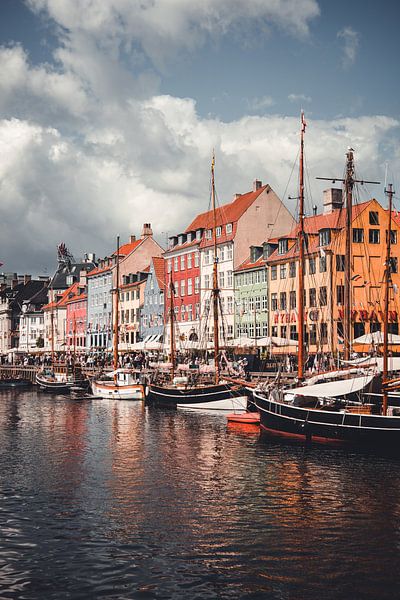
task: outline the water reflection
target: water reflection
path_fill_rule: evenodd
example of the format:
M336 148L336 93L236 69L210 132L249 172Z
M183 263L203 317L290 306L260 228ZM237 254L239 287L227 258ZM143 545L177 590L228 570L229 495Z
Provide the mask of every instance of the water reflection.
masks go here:
M252 425L226 424L225 417L186 412L144 408L141 403L100 400L83 402L31 392L3 392L0 399L0 489L0 598L12 598L220 598L394 598L400 591L397 575L399 564L400 487L399 461L332 450L309 449L266 442Z

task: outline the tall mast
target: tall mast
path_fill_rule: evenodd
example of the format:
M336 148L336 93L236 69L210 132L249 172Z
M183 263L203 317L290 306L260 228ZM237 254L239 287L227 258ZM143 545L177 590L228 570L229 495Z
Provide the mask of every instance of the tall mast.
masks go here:
M219 369L219 320L218 316L219 304L219 298L220 290L218 284L218 268L217 245L216 226L217 228L216 209L215 186L214 166L215 168L215 156L213 151L211 167L211 190L212 200L213 222L213 246L214 250L213 273L213 287L212 291L213 305L214 337L214 353L215 375L215 383L218 384L220 372Z
M300 148L299 173L299 231L298 235L299 253L299 274L298 297L298 378L301 382L304 378L304 266L305 262L304 249L304 165L304 136L306 125L304 114L302 110L301 117Z
M74 311L73 324L73 353L72 357L73 365L73 371L75 377L76 365L76 316Z
M55 352L54 347L54 305L53 307L54 299L54 291L53 287L51 288L52 294L52 299L50 305L51 309L50 313L51 327L51 362L53 368L54 366L54 356Z
M116 271L116 279L115 298L114 333L113 363L114 369L114 383L118 382L117 381L117 376L116 371L118 367L118 353L119 331L119 260L120 238L118 234L117 239L117 248Z
M174 299L175 289L172 278L172 269L171 267L170 284L169 282L170 294L170 304L169 308L170 328L170 358L172 366L171 367L171 380L173 380L175 375L176 347L175 349L175 326L174 320L175 316L174 309Z
M345 184L346 206L346 236L345 253L344 308L344 325L343 329L344 337L344 360L350 360L352 339L351 320L352 294L351 278L352 242L352 217L353 197L354 175L354 160L353 149L349 148L346 154L346 169Z
M389 198L389 204L388 208L389 212L389 220L386 245L385 275L384 278L385 287L384 306L383 338L383 370L382 375L383 397L382 414L386 416L388 405L388 392L385 385L388 379L388 336L389 330L388 325L389 299L391 280L391 236L392 214L392 201L393 193L392 184L388 184L387 190L385 190Z

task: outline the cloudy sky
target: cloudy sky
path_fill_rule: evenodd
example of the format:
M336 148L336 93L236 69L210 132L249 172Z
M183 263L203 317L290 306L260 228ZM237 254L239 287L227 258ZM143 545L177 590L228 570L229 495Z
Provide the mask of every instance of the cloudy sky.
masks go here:
M396 0L318 0L0 0L0 260L5 271L40 273L54 268L56 245L63 240L77 258L87 251L101 256L111 252L117 232L125 239L130 233L140 234L142 222L151 222L158 241L185 228L197 212L208 209L210 156L214 147L216 154L216 181L220 203L230 201L235 192L248 192L255 177L269 183L293 211L296 207L286 197L296 195L299 112L304 108L307 121L306 151L309 207L320 203L323 186L315 177L342 175L347 146L355 148L359 178L394 182L400 166L399 66L400 46L398 32L400 5ZM375 196L384 203L383 185L360 190L360 199Z

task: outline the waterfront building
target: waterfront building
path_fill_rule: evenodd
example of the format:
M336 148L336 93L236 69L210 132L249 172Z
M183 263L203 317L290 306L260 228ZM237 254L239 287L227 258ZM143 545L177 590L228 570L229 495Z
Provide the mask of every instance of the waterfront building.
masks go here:
M148 270L140 271L135 274L125 275L120 289L119 310L119 350L126 351L134 350L136 344L141 341L140 328L140 312L144 302L144 292L147 279L149 274Z
M251 246L250 251L250 256L242 264L238 266L234 273L235 322L235 338L249 338L254 339L255 346L258 338L268 337L268 306L267 283L267 259L270 252L271 244L266 243L261 246Z
M324 190L324 213L306 217L304 221L306 241L306 251L304 291L305 319L305 341L310 354L319 352L334 353L343 351L343 341L345 254L346 230L341 189ZM388 227L388 211L373 199L353 206L351 239L353 276L351 282L352 307L351 316L351 334L352 340L365 334L381 330L383 321L383 292L384 260ZM268 286L270 313L270 335L294 340L298 338L298 255L297 236L297 226L288 235L279 237L277 247L268 260ZM394 218L392 224L392 259L391 270L393 283L390 296L389 317L389 332L397 334L399 329L398 291L400 284L398 265L400 223Z
M35 295L31 298L24 300L22 304L22 310L19 321L19 340L18 349L22 352L36 352L41 350L44 346L45 331L43 306L47 303L48 293L48 280L43 278L44 284Z
M111 256L100 260L97 266L87 274L86 334L86 346L88 349L111 350L112 344L112 300L113 278L112 269L115 262L115 256Z
M66 304L67 341L66 349L70 351L84 352L86 348L86 334L87 312L87 297L86 274L81 273L80 281L73 284L69 290L68 297Z
M0 295L0 353L5 353L13 349L19 349L20 345L20 320L22 313L23 306L25 306L25 311L35 311L39 313L46 295L47 282L44 278L36 279L31 279L31 275L25 275L23 281L19 278L15 278L8 287L6 283L1 284ZM27 320L23 318L23 344L28 346L27 324ZM32 341L31 335L29 335L29 342Z
M222 321L220 334L221 340L231 340L234 336L234 325L235 319L233 274L235 269L247 259L250 247L260 245L274 235L280 235L291 230L294 224L294 218L270 186L262 184L260 180L254 180L252 191L242 194L236 194L232 202L219 207L216 212L216 228L220 298L224 317ZM207 317L208 313L213 313L210 304L214 255L213 248L213 233L214 223L212 210L197 217L189 227L194 229L203 228L204 232L200 246L201 282L201 314ZM209 341L213 339L213 322L209 320L206 333Z
M164 302L166 289L165 278L165 261L163 257L153 257L151 261L149 271L144 290L143 306L141 310L140 321L140 334L143 341L162 342L164 334L164 318L165 312Z
M199 326L200 322L200 245L204 231L203 227L188 227L184 233L180 233L169 238L169 248L164 254L166 273L166 293L165 312L169 312L170 287L171 281L174 287L174 309L179 332L179 338L183 341L198 341L200 334ZM165 333L169 338L169 331Z

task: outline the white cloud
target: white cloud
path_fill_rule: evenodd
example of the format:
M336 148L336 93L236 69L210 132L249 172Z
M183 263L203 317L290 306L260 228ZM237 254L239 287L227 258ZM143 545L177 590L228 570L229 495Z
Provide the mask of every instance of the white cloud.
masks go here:
M157 234L182 230L198 211L207 210L209 198L209 173L212 148L216 150L216 181L220 202L229 201L235 192L247 191L256 177L268 182L283 196L298 150L299 119L276 115L252 116L229 122L198 116L194 99L160 95L158 77L141 62L137 45L153 59L172 37L171 47L190 47L192 30L198 44L205 35L238 27L245 10L249 20L267 19L298 33L306 33L308 20L315 14L315 2L303 0L307 18L295 23L294 0L284 3L261 0L185 2L181 0L141 2L148 9L139 11L131 0L30 0L30 5L47 10L64 29L56 53L57 64L33 66L22 47L0 48L0 179L0 212L1 260L6 270L36 271L54 260L57 243L64 240L76 256L90 250L103 256L112 249L115 234L139 233L142 223L151 222ZM380 178L379 170L389 155L395 155L393 138L399 123L382 115L355 119L337 119L331 122L309 120L306 137L306 148L315 201L319 201L321 186L313 180L316 175L328 176L342 173L345 151L350 144L355 147L359 172L371 179ZM272 98L256 99L267 108ZM394 170L400 166L398 153ZM289 193L296 192L294 181Z
M288 95L288 100L291 102L296 103L300 103L304 102L309 103L312 101L312 98L303 94L296 94L292 93Z
M343 45L342 52L343 50L342 64L344 68L348 68L354 64L356 57L357 52L359 45L359 33L355 31L352 27L348 26L343 28L337 33L337 37L343 41Z
M266 109L271 107L274 105L274 101L272 97L270 96L264 96L262 97L257 97L247 100L247 104L250 109L254 111L258 111Z

